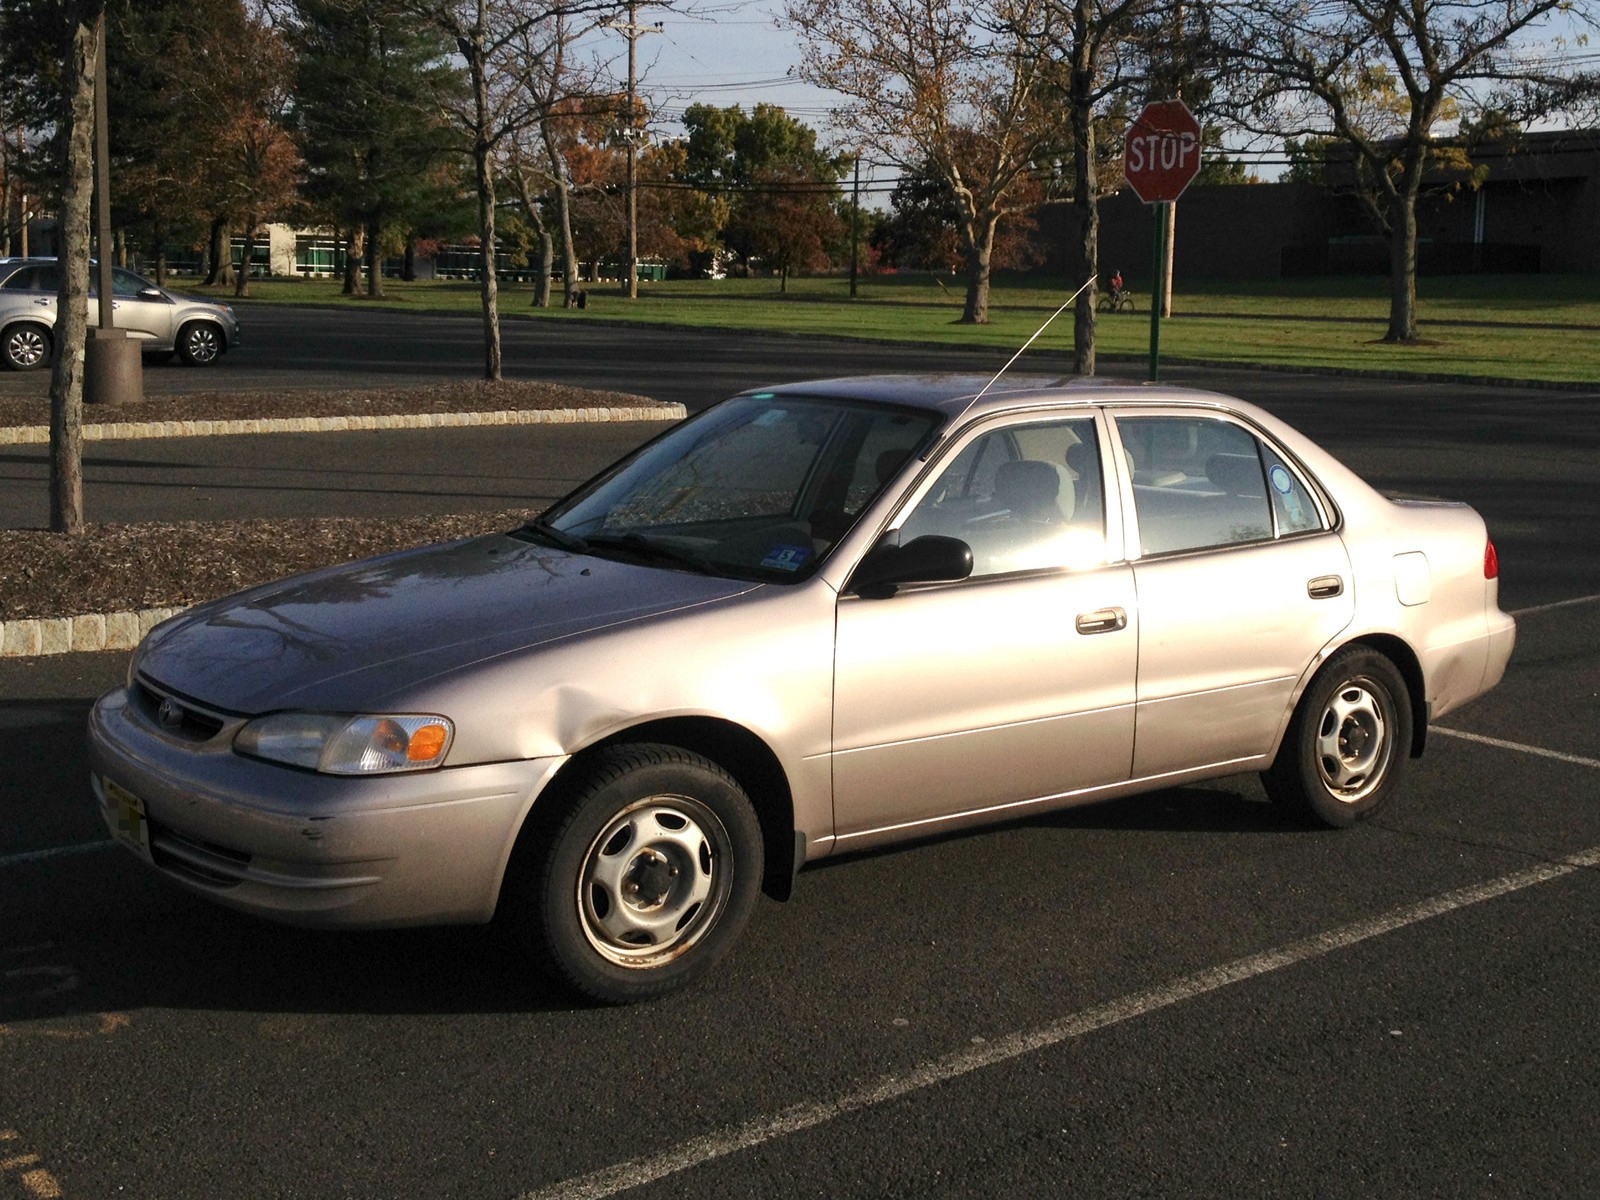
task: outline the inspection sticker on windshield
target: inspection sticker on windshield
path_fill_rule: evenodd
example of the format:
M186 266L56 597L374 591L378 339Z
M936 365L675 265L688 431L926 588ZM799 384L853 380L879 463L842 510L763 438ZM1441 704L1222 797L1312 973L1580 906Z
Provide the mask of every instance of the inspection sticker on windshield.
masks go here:
M107 824L114 837L147 859L151 858L148 825L143 801L109 779L103 777L101 781L105 799Z
M780 545L773 548L761 562L762 567L794 572L810 557L811 551L805 547L794 545Z

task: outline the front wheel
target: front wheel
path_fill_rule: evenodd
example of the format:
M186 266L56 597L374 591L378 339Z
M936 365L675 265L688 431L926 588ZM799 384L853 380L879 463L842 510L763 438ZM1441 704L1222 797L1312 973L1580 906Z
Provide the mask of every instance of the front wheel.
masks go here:
M729 774L703 757L670 745L639 744L603 750L556 809L529 827L507 883L510 926L527 951L578 993L605 1003L626 1003L656 997L686 986L708 971L727 953L751 913L760 887L763 857L760 827L746 794Z
M195 321L183 326L177 339L177 352L185 363L192 366L204 366L212 364L220 357L224 348L223 335L218 327L207 321Z
M1395 791L1411 746L1412 720L1407 684L1389 658L1366 647L1349 647L1333 656L1303 695L1273 765L1262 776L1268 795L1319 824L1337 828L1348 827L1378 811Z

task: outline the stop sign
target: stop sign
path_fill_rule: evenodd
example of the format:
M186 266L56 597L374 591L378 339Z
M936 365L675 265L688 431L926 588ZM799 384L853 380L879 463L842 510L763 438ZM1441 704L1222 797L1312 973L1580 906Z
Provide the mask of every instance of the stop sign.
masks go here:
M1124 173L1129 184L1146 204L1175 201L1198 173L1201 156L1201 126L1185 104L1177 99L1148 103L1130 126L1125 142Z

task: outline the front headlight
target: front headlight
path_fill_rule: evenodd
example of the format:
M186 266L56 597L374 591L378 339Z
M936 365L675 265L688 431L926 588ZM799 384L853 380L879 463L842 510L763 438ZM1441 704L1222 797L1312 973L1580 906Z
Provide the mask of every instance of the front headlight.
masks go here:
M242 754L329 774L358 775L415 771L437 767L444 761L453 737L453 724L442 716L414 714L364 715L282 712L250 720L236 735L233 749Z

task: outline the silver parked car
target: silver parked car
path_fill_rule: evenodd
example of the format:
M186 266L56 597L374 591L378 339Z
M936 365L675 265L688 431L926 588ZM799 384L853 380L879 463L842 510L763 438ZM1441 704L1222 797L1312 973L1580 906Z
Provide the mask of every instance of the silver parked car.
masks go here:
M533 958L584 994L610 1002L656 996L698 977L727 951L762 888L782 898L802 864L837 853L1238 772L1262 772L1271 796L1314 822L1344 827L1380 810L1436 719L1499 681L1514 643L1514 622L1498 608L1497 558L1480 516L1460 503L1389 500L1269 413L1222 395L1137 385L1015 383L983 392L980 378L884 376L800 384L739 395L671 429L520 529L314 572L201 606L154 629L133 657L126 685L99 700L90 720L93 785L113 834L168 877L228 906L308 925L373 926L504 920Z
M188 365L210 365L239 341L239 323L231 305L179 294L158 286L130 270L112 268L114 323L141 341L141 349L148 354L178 354ZM47 367L53 358L59 271L57 261L53 257L0 260L0 356L12 370L32 370ZM96 294L97 272L91 269L91 296ZM91 323L97 315L91 301Z

